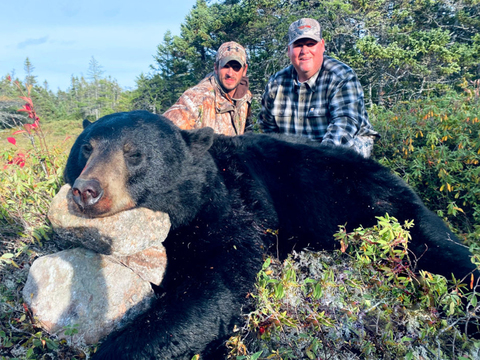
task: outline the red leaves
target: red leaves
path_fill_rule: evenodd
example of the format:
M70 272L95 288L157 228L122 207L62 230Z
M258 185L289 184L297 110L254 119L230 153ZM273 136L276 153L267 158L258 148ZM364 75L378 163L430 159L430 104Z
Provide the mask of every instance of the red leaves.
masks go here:
M22 168L25 166L26 154L22 153L18 152L15 157L9 159L9 160L4 167L4 170L7 166L8 165L17 165L21 167ZM8 137L7 140L10 143L16 146L16 139L12 137Z
M40 118L38 117L34 108L33 101L30 95L32 89L32 85L26 85L26 95L19 81L15 81L15 84L23 95L18 97L26 102L21 109L16 110L19 112L26 112L29 118L33 119L33 123L29 123L23 124L23 129L15 131L12 135L15 135L23 133L28 133L29 138L33 143L33 136L37 135L40 141L40 145L47 155L49 157L47 145L40 126ZM26 153L18 153L13 157L9 157L7 164L4 168L10 164L19 166L22 168L25 166L26 160L29 156L29 152L28 149ZM16 146L16 139L13 137L8 137L6 141ZM7 80L11 81L10 76ZM48 173L48 170L44 170Z
M34 120L36 121L32 124L25 124L24 127L26 131L30 134L32 130L37 128L38 126L38 120Z
M33 107L33 102L31 98L23 96L19 97L27 102L22 108L17 110L19 112L26 112L28 113L28 117L32 119L35 119L36 123L39 119L39 117L37 116L35 111Z
M31 107L30 103L26 103L23 107L23 108L16 110L20 112L24 111L28 112L32 111L32 105ZM25 97L21 97L22 99L26 99ZM31 99L27 99L30 100L31 102Z
M19 112L27 112L29 118L34 119L34 121L32 124L28 123L24 124L23 129L15 131L12 135L15 135L23 133L27 133L31 135L33 131L39 128L39 122L40 118L37 115L34 109L32 99L28 96L19 96L23 100L27 102L25 104L22 108L17 110ZM12 137L8 137L7 141L16 146L16 139ZM21 90L20 86L18 82L16 83L20 90ZM30 95L30 88L26 88L28 89L28 95Z
M5 169L7 165L17 165L21 168L23 168L25 166L26 156L24 153L17 153L17 155L9 160L4 168Z
M18 81L15 82L15 83L22 93L23 96L19 96L19 98L25 101L26 103L22 108L17 110L19 112L27 112L29 118L33 119L37 122L39 119L34 109L33 102L30 96L30 92L32 87L31 85L27 85L27 96L26 97Z
M23 125L24 129L25 130L19 130L15 131L12 135L15 135L27 132L29 134L31 134L33 129L34 130L37 129L39 126L39 120L38 118L33 122L35 123L30 124L28 123Z
M25 124L24 123L24 127L26 131L30 134L33 127L32 128L32 124L27 124L29 123Z

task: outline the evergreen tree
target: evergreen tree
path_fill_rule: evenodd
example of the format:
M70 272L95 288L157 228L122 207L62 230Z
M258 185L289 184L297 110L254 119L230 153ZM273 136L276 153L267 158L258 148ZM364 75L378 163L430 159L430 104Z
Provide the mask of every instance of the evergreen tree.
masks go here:
M476 79L480 77L480 4L472 0L420 0L413 2L405 0L382 0L373 2L345 0L312 0L294 1L272 0L247 0L212 2L198 0L182 24L180 36L166 35L162 44L158 47L152 74L144 75L138 84L143 93L154 92L154 87L168 92L161 94L163 111L176 100L182 91L199 81L208 72L212 70L215 53L222 42L234 40L242 44L247 50L250 59L249 74L253 97L258 101L269 77L290 63L286 53L288 25L301 17L315 18L321 23L326 44L326 54L340 59L355 69L365 89L367 100L371 104L391 104L403 100L441 93L446 90L457 88L464 79Z
M27 57L24 63L24 68L26 75L24 83L27 84L31 85L35 85L37 84L36 77L38 76L34 76L33 73L33 72L35 68L28 57Z
M104 72L103 68L93 56L92 57L89 63L89 67L87 73L88 77L91 81L89 88L92 92L89 97L92 100L90 104L90 112L95 116L95 120L98 120L100 116L101 100L99 100L99 94L101 90L100 87L100 83L101 77Z
M11 73L6 75L0 79L0 128L9 128L20 125L26 121L27 117L22 113L18 113L17 110L23 105L23 101L18 98L14 83L14 82L19 80L13 77Z

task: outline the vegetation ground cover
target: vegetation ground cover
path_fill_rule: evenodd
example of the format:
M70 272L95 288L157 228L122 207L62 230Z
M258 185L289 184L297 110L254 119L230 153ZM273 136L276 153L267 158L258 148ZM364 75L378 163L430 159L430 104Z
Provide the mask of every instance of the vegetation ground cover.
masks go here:
M343 252L295 254L283 263L274 258L268 259L258 276L257 290L251 293L252 308L245 312L246 323L228 342L231 359L273 359L324 358L339 359L390 358L421 359L478 359L480 343L465 336L463 331L468 324L470 332L476 330L478 295L472 291L471 279L449 281L434 274L424 274L422 279L413 275L414 263L407 262L400 272L394 272L392 266L408 254L408 226L391 219L380 219L376 228L359 230L354 234L347 234L339 227L338 242ZM81 131L80 122L42 122L50 156L48 162L38 143L38 135L33 135L35 148L27 134L17 134L16 146L7 141L13 130L5 130L0 133L2 168L0 174L0 358L15 359L86 358L94 348L68 339L60 340L40 329L23 303L21 292L30 265L36 257L58 251L46 214L50 201L62 184L62 170L75 136ZM371 111L372 122L383 136L375 147L375 157L411 184L426 202L427 206L445 219L459 236L475 251L478 247L480 222L479 217L480 183L479 179L480 127L478 119L480 103L473 97L451 93L442 97L401 104L391 109L377 108ZM20 152L28 153L23 164L11 162ZM403 240L406 247L392 246L392 241ZM67 333L76 333L73 326Z

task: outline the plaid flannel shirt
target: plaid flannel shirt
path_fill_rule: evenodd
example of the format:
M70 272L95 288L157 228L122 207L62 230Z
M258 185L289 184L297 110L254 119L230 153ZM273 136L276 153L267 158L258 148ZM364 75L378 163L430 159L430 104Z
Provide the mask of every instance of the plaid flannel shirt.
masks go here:
M292 65L272 76L266 86L265 92L262 98L262 108L259 118L260 128L266 133L275 132L307 137L313 140L335 145L343 145L352 147L361 152L358 148L358 137L366 138L371 151L374 138L378 136L368 119L368 115L365 109L363 90L353 70L345 64L325 55L322 67L317 74L302 84L297 81L297 73Z

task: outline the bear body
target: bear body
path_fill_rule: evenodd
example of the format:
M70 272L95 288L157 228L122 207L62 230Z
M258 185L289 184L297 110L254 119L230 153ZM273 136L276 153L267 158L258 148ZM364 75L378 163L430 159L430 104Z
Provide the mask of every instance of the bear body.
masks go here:
M217 135L209 128L188 131L180 130L165 118L142 111L108 115L94 123L84 123L85 128L72 148L65 171L65 180L71 185L75 202L85 214L93 217L106 216L135 207L143 207L168 213L173 227L164 243L168 260L166 275L157 291L158 297L152 309L124 330L110 335L93 358L100 359L190 359L195 354L201 354L204 359L223 359L225 348L223 344L235 326L241 324L241 313L248 293L254 290L256 275L268 253L284 257L294 249L329 250L335 247L333 236L339 225L347 224L348 229L376 224L376 216L391 215L402 221L414 219L411 248L419 260L419 268L450 277L452 272L459 279L473 270L468 249L462 246L440 218L426 208L420 199L403 181L381 165L346 148L317 145L293 138L255 134L232 137ZM277 237L268 230L278 230Z

